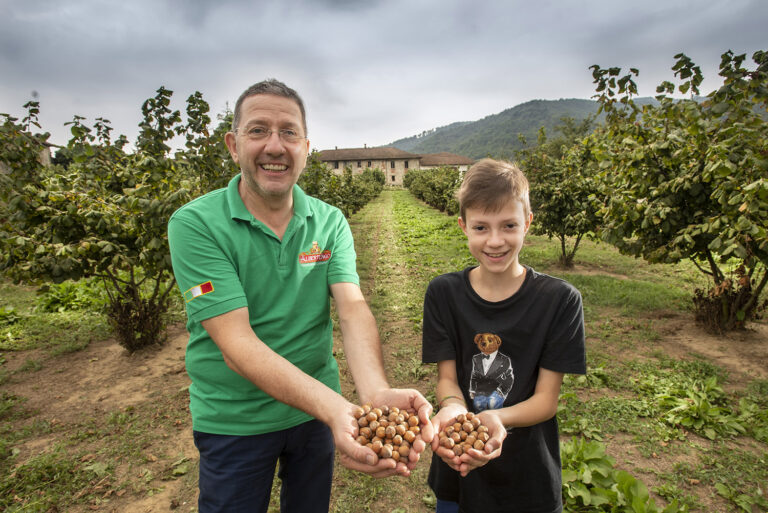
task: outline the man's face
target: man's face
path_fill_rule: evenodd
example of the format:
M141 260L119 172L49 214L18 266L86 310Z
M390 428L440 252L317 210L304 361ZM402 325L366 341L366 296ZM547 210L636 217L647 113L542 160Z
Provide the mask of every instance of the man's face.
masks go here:
M261 94L248 97L242 102L239 125L236 133L230 132L225 137L226 144L235 163L239 165L245 184L249 191L264 199L279 199L290 195L292 190L306 164L310 142L306 139L301 139L297 142L285 142L278 136L279 130L291 130L305 136L300 108L296 102L291 99L275 95ZM253 140L246 135L254 126L274 132L263 140Z

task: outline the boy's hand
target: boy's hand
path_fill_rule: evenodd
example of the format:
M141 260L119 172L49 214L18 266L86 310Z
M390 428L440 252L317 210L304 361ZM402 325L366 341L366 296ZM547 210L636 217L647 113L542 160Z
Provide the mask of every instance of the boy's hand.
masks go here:
M432 423L434 434L442 432L448 426L453 424L457 415L467 413L467 409L465 405L457 402L455 403L450 403L440 409L438 413L432 418ZM459 471L458 466L460 462L459 459L452 450L445 447L440 446L439 436L435 435L432 440L431 448L433 452L443 460L448 465L455 470Z
M447 462L453 468L459 472L462 477L466 476L469 472L486 464L493 459L497 458L501 454L502 444L507 435L507 431L500 419L493 410L487 410L478 414L483 424L489 428L488 432L490 437L482 451L471 449L467 451L459 457L454 457L455 466Z

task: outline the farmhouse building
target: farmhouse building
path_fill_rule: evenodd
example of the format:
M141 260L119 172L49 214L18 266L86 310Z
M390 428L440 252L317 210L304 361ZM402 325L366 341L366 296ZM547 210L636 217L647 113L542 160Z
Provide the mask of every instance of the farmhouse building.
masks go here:
M474 164L474 160L463 156L447 152L442 152L438 153L421 155L420 164L420 169L430 169L443 166L448 166L457 168L459 171L463 172L467 171L472 164Z
M404 176L409 170L416 169L432 168L440 166L453 166L465 171L474 161L465 157L445 152L441 153L421 155L407 152L394 147L366 147L362 148L355 148L324 150L318 152L318 156L321 161L329 165L334 172L341 174L346 167L350 168L354 174L362 173L365 168L380 168L385 174L387 185L402 185Z

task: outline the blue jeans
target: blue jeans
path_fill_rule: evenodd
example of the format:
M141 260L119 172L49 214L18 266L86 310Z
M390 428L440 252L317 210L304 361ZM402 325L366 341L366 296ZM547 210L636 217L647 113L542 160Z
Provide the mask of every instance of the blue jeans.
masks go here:
M459 509L459 506L457 502L447 501L442 500L438 499L436 507L436 513L458 513Z
M258 435L244 436L221 435L193 432L194 442L200 453L199 499L198 504L199 513L265 513L268 508L275 469L279 461L278 476L282 482L280 497L280 509L282 513L327 513L329 506L335 447L330 429L323 423L313 420L285 430Z
M473 400L473 406L478 412L483 411L489 409L497 409L502 407L504 402L504 397L496 391L487 396L483 395L476 395Z

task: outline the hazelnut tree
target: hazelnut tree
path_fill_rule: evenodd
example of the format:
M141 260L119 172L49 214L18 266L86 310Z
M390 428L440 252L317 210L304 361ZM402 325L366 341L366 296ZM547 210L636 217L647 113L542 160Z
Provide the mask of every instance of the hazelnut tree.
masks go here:
M121 344L131 352L162 340L163 317L169 306L170 294L175 287L166 236L167 222L173 211L191 198L190 191L200 191L202 182L187 158L171 158L167 142L176 135L195 130L200 137L193 136L195 154L215 160L219 155L206 148L202 139L207 131L206 106L194 94L187 103L196 105L187 126L181 126L179 112L169 109L171 91L161 87L155 97L146 101L142 108L144 117L134 153L122 151L125 138L111 142L109 122L100 118L96 121L95 131L83 124L83 118L76 116L70 126L72 137L66 148L73 161L67 168L42 166L37 158L41 137L32 136L7 115L0 137L0 160L10 167L10 172L1 174L3 196L0 200L0 248L3 258L1 266L6 275L17 281L36 283L97 276L104 280L109 299L107 314ZM210 169L223 169L223 163L213 162Z
M584 237L594 238L601 221L598 201L595 197L597 174L597 163L592 153L593 140L588 135L592 127L593 117L578 122L571 118L562 118L563 125L555 127L562 135L548 141L544 128L540 129L537 146L519 151L517 155L521 166L530 182L530 197L534 218L532 230L537 233L557 238L560 244L559 264L566 268L572 267L580 243Z
M654 262L674 263L688 258L713 282L708 290L697 290L694 299L697 319L715 332L741 328L764 308L759 299L768 281L768 239L766 232L768 211L768 52L754 52L752 70L744 67L745 56L728 51L722 55L719 74L724 84L704 98L698 97L703 79L700 69L685 54L678 54L672 70L679 79L678 85L665 81L657 89L657 105L637 105L632 98L638 91L633 78L639 74L635 68L622 77L620 68L592 67L600 109L607 113L605 126L601 129L594 152L598 160L604 187L603 236L623 252ZM690 98L672 98L675 91Z

